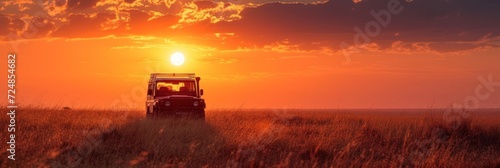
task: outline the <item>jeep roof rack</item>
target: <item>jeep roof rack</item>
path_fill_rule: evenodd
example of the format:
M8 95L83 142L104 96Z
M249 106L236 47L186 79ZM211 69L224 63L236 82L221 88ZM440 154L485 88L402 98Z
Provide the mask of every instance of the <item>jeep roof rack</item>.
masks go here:
M155 81L156 81L157 78L185 78L187 77L193 79L195 78L195 73L151 73L150 78L150 82Z

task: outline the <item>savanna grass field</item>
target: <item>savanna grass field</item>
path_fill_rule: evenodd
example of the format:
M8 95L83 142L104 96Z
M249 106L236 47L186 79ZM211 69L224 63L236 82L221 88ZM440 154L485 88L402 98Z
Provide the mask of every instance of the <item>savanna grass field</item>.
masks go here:
M454 118L453 122L447 119L446 110L318 110L296 109L219 109L208 110L205 121L185 118L145 119L144 111L127 111L84 109L73 109L29 107L18 109L16 123L16 162L8 162L5 143L1 147L0 167L500 167L500 114L498 110L479 110L469 113L468 118ZM1 115L0 121L8 121L7 115ZM2 142L7 142L7 136L1 135ZM6 128L7 124L2 122L2 127Z

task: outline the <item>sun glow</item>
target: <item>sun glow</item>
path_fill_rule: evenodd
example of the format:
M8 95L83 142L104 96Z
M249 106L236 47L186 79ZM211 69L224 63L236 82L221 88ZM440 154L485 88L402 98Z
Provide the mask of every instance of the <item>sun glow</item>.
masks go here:
M170 58L171 63L176 66L179 66L183 64L185 60L185 58L183 54L179 52L176 52L172 54Z

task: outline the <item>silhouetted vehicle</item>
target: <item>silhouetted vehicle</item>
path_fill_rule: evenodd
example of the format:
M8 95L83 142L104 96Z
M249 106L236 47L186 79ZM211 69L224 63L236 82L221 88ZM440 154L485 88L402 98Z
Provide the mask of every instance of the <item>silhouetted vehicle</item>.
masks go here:
M199 88L200 77L196 77L194 73L152 73L148 83L148 87L146 105L146 116L149 118L153 118L171 116L187 116L197 118L204 118L206 105L204 99L200 98L203 94L203 89Z

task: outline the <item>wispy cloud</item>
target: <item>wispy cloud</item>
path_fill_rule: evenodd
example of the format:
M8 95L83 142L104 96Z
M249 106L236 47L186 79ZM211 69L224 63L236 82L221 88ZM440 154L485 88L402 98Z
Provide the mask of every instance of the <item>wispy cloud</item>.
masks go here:
M0 23L7 26L0 27L3 41L8 33L22 36L35 28L38 32L31 38L95 38L109 36L150 36L173 39L199 45L226 50L232 50L250 48L263 48L281 52L291 51L298 52L312 50L320 50L338 52L340 42L351 41L356 35L354 27L364 28L365 24L376 19L369 12L385 9L388 0L374 1L330 0L321 2L303 1L264 2L256 0L239 2L176 0L155 1L145 0L87 0L49 1L38 4L31 1L5 1L0 4ZM499 46L500 24L497 19L500 15L500 3L485 0L475 1L420 0L401 2L405 12L391 18L390 25L368 43L359 48L363 50L375 51L384 50L391 52L438 52L447 53L472 51ZM41 11L48 11L47 16L38 16L34 14ZM161 45L140 46L143 47L161 47Z

